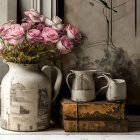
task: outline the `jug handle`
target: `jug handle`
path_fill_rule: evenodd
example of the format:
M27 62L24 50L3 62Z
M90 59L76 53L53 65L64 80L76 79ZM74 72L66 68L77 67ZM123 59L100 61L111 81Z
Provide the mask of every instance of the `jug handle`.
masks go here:
M76 74L72 73L69 73L66 78L66 82L69 89L71 92L71 88L69 82L69 77Z
M54 102L54 101L58 95L59 93L60 88L62 80L62 75L61 71L58 67L54 66L52 66L44 65L41 69L42 72L44 72L44 70L50 67L55 69L57 72L57 76L56 81L54 87L54 98L53 96L52 102Z
M108 88L109 86L110 79L107 75L103 74L102 76L98 76L97 79L104 78L107 80L107 84L103 87L102 87L98 90L96 94L98 95L102 90Z

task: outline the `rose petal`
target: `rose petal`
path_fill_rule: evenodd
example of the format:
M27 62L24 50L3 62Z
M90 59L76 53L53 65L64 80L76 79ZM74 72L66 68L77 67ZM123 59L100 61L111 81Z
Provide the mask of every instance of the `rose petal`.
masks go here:
M62 23L62 19L57 16L54 16L52 19L52 21L56 24L61 24Z
M23 23L24 21L32 25L34 25L36 23L34 22L28 17L24 18L22 20Z
M55 23L48 18L45 19L45 24L49 26L55 25Z
M37 23L37 22L41 22L41 20L37 17L36 17L31 14L29 14L30 19L34 22Z
M25 30L29 30L31 28L31 24L27 23L22 23L21 25L24 29Z
M28 31L26 35L26 39L31 43L32 43L43 40L43 36L42 38L40 30L34 29L32 29Z
M30 9L30 13L34 16L39 17L40 16L40 12L39 14L35 9Z
M18 45L22 43L25 39L24 35L23 37L18 40L12 39L7 40L9 44L10 43L14 45Z
M63 24L56 24L58 25L53 25L52 28L59 31L62 30L63 26Z

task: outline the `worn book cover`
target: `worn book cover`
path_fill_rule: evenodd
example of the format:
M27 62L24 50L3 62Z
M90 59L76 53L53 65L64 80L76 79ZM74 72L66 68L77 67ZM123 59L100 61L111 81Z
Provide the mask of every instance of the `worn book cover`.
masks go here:
M98 132L127 132L128 130L128 122L129 121L125 120L125 103L116 103L104 101L96 101L84 103L78 103L74 102L69 99L61 99L63 100L59 100L55 106L53 112L53 118L56 123L60 125L64 128L66 132L78 132L82 131L84 132L88 131L87 132L93 131L94 132L100 131Z
M69 99L63 99L61 102L62 109L61 109L64 121L65 120L72 120L76 119L87 120L116 120L124 119L125 117L125 103L116 103L104 101L96 101L84 103L78 103L74 102Z

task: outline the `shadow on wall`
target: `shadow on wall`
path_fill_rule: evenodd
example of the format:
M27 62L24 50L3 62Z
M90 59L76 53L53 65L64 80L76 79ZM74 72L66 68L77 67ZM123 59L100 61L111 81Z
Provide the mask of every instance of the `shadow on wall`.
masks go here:
M98 59L94 61L94 64L98 67L96 68L101 69L106 72L110 72L112 76L112 78L120 78L125 79L127 83L134 83L139 80L140 80L140 77L138 77L138 72L140 69L140 68L138 69L135 67L140 64L136 64L134 63L135 59L134 62L127 53L128 52L126 52L121 48L110 48L108 53L107 49L104 49L105 56L100 60L98 60Z
M81 48L79 48L76 50L74 50L74 54L72 54L69 57L76 61L70 61L69 66L71 66L72 66L71 69L76 69L74 70L83 69L89 69L89 64L91 67L95 67L95 69L105 71L103 72L111 73L112 78L121 79L125 79L127 83L127 104L134 105L140 104L140 96L138 96L140 91L140 59L137 57L134 58L135 54L131 57L128 55L126 51L125 51L121 48L110 48L112 47L106 48L105 46L104 51L104 57L103 55L102 59L97 59L91 60L91 57L89 56L85 56L82 58L81 59L78 55L79 53L77 52L81 52L81 54L83 50L78 50ZM66 94L63 96L70 96L70 94L64 80L63 91ZM103 82L97 82L97 91L100 87L106 84L104 80L101 81ZM107 91L105 91L99 95L100 100L101 99L105 99L105 92ZM66 67L65 73L67 74L70 69L70 67L68 68ZM66 75L64 76L65 78L66 76ZM64 69L65 69L65 67L63 68Z

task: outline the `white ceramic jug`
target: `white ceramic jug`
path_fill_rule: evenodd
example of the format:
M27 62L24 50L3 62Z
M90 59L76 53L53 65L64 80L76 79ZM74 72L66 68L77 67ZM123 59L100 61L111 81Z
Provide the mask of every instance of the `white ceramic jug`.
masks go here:
M106 75L104 73L103 75L98 77L99 78L105 78L107 81L107 85L100 90L102 90L106 88L108 88L106 94L106 99L109 101L125 101L126 99L126 84L125 80L121 79L112 79Z
M27 65L22 64L8 63L9 67L9 71L8 72L3 79L1 85L1 127L8 130L19 131L36 131L45 129L49 127L50 121L51 107L52 101L54 101L59 92L60 87L62 79L62 75L60 69L54 66L52 67L57 70L57 75L56 82L54 88L54 96L52 99L52 93L51 84L47 76L38 69L38 65L26 64ZM42 71L43 71L50 66L43 66Z
M66 78L66 81L69 88L71 92L71 98L73 101L80 102L85 102L95 100L97 95L99 92L96 93L95 90L95 80L94 75L97 70L89 70L81 71L71 70L71 73L68 74ZM72 82L72 88L70 87L69 80L70 76L75 76L75 77Z

